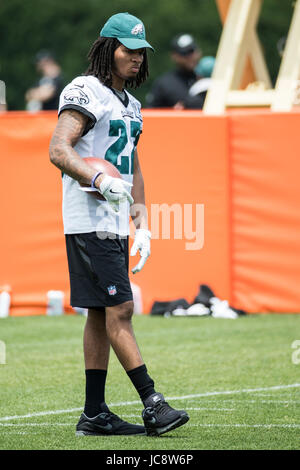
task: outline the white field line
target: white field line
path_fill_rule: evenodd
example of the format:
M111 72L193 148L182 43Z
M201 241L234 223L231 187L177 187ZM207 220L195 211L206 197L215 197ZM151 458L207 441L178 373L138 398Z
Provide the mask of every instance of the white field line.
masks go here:
M284 424L251 424L241 423L225 424L209 423L205 424L201 423L195 424L186 424L187 427L221 427L244 428L291 428L298 429L300 428L300 424L290 424L286 423ZM35 427L41 427L45 426L50 427L50 426L54 427L61 426L72 426L73 428L73 423L24 423L20 424L6 423L0 423L0 427L10 428L10 429L14 428ZM25 434L26 432L14 431L18 434ZM14 433L12 430L11 433Z
M23 424L17 423L0 423L0 428L3 427L27 427L46 426L73 426L73 423L21 423Z
M300 401L298 400L257 400L230 399L226 400L222 400L218 401L218 404L230 405L234 405L237 406L242 405L245 403L269 404L281 404L288 405L290 404L295 406L300 403ZM211 403L211 401L204 401L204 400L200 402L202 405ZM190 401L193 402L198 402L198 400L194 399ZM225 411L226 408L221 409Z
M274 393L257 393L256 396L258 397L262 397L266 399L269 398L269 399L273 397L274 397Z
M125 418L141 418L141 413L137 414L132 413L128 414L126 414L122 413L122 419ZM78 419L78 417L73 415L69 415L64 417L65 421L66 420L74 421L74 419ZM2 424L3 423L0 423L0 427Z
M185 407L185 410L188 411L233 411L236 409L234 408L218 408L202 407L198 407L194 408L190 407Z
M217 424L211 423L213 424L192 424L188 425L188 424L185 426L204 427L234 427L239 428L243 427L248 428L296 428L300 428L300 424L243 424L245 423L237 424Z
M29 431L30 432L24 431L5 431L5 436L10 435L8 434L19 435L30 435L30 436L39 434L39 432L35 432Z
M245 400L240 402L246 403L245 402L250 403L254 403L271 404L277 403L280 404L299 404L300 402L300 401L296 400Z
M291 404L295 404L295 405L300 403L300 400L263 400L259 399L255 400L233 398L231 399L227 399L223 400L221 399L217 401L215 400L204 400L206 399L201 400L201 405L207 405L212 403L224 406L235 405L240 405L244 403L259 403L257 404L266 403L272 403ZM196 399L192 399L188 401L190 402L188 403L199 403L200 400Z
M246 393L250 393L260 391L278 390L291 388L295 388L300 387L300 383L294 383L296 384L282 385L260 388L245 389L229 391L220 391L208 392L200 394L187 395L178 397L166 397L166 399L171 400L180 400L194 398L205 397L210 396L235 394Z
M209 392L197 394L186 395L171 397L165 397L165 399L169 401L176 400L183 400L202 397L215 396L236 394L257 392L275 390L279 390L292 388L296 388L300 387L300 383L296 383L294 384L280 385L268 387L236 390L226 391L219 391ZM43 416L70 413L77 411L82 411L82 407L78 408L74 408L58 410L53 410L31 413L23 415L19 415L0 417L0 421L4 421L41 416ZM123 406L140 404L140 399L135 401L121 402L108 404L108 406Z

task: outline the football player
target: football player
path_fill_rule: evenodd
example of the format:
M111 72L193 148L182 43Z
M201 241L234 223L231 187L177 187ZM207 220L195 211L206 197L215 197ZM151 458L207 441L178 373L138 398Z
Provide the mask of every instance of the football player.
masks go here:
M161 393L157 393L137 345L132 326L133 298L128 273L128 244L130 211L136 226L135 237L131 252L133 256L139 251L141 257L133 272L141 271L150 253L151 234L148 229L145 203L143 178L136 149L143 123L140 103L127 91L127 87L136 88L144 82L148 75L147 49L153 49L146 40L145 29L141 20L127 13L119 13L108 19L88 53L89 65L86 74L76 78L61 91L58 122L50 144L50 160L63 172L63 216L71 289L71 306L89 309L84 332L84 351L86 382L86 397L85 406L76 428L76 435L134 435L138 434L159 435L186 423L189 418L186 412L173 409L168 404ZM143 414L144 426L127 423L110 411L105 402L105 385L111 345L139 395L144 406ZM122 180L94 170L83 160L90 156L106 159L118 168L122 176ZM103 202L80 190L80 183L89 184L106 198ZM139 217L135 216L137 211L130 208L134 201L139 206Z

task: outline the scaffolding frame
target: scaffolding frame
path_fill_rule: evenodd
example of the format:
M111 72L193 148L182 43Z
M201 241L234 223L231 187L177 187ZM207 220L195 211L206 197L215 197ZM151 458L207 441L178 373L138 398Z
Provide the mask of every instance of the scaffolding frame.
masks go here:
M224 24L216 57L216 61L212 77L212 84L207 94L203 110L204 114L222 114L229 107L250 107L265 106L276 112L288 111L292 109L295 99L296 90L299 84L300 60L300 0L295 0L293 16L289 28L286 42L276 82L273 89L262 47L256 31L256 27L261 10L263 0L216 0L219 11ZM261 85L250 89L239 89L248 60L251 64L254 81Z

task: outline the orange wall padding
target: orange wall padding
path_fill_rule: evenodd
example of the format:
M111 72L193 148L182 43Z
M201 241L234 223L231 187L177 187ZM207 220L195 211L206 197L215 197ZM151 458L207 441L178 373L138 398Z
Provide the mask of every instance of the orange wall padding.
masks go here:
M201 111L184 112L144 110L144 126L139 145L139 154L145 181L146 201L149 214L151 204L178 204L182 206L190 204L193 209L193 223L195 227L196 204L204 204L204 247L200 250L186 250L187 240L152 240L152 253L143 270L132 278L143 288L145 302L147 309L154 300L176 299L183 297L192 302L198 291L199 283L209 283L221 297L226 298L230 297L230 287L228 274L229 266L228 187L229 183L228 162L228 125L225 117L204 117Z
M130 279L143 289L144 310L147 314L154 300L172 300L183 296L191 302L197 293L199 284L208 283L219 297L229 300L234 306L251 312L272 311L300 312L300 295L299 290L300 270L299 211L300 189L298 178L300 162L298 133L300 113L276 114L266 111L257 110L228 113L218 117L204 116L201 111L166 111L144 110L144 128L138 150L145 181L147 207L150 219L155 204L177 205L183 211L185 205L192 208L194 231L196 204L204 204L204 244L202 249L186 250L186 244L194 240L174 239L175 231L171 228L171 239L153 239L151 255L142 271ZM23 112L8 112L0 115L1 169L1 209L0 284L10 284L12 291L11 315L46 314L46 294L48 290L64 290L66 311L72 311L69 305L69 283L61 214L61 173L49 162L48 151L49 141L57 120L56 112L42 112L35 114ZM136 257L130 261L130 268L138 261Z
M64 290L68 297L68 274L64 248L64 239L62 230L61 207L61 178L60 173L54 166L49 163L48 150L51 135L57 120L56 112L45 112L34 115L24 112L8 112L0 116L1 168L1 209L0 284L9 284L12 289L12 315L31 314L42 314L46 312L47 290Z
M300 141L299 137L300 119L300 112L276 114L262 112L233 114L230 118L231 168L231 208L232 220L230 224L232 237L231 285L233 303L238 307L243 307L250 311L258 312L262 311L293 312L300 312L300 184L299 180L300 168Z

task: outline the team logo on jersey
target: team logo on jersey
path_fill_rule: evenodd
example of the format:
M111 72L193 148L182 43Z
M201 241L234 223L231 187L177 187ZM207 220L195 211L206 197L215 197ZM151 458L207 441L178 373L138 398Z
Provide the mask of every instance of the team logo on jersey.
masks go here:
M134 26L130 33L134 35L143 34L144 29L143 24L139 23L135 26Z
M64 95L64 100L69 102L81 105L86 105L89 103L89 99L87 95L80 89L76 88L70 88Z
M134 113L128 110L122 110L121 113L123 118L128 117L132 119L134 119Z
M116 294L117 292L116 286L114 285L109 286L107 289L110 296L111 294L111 296Z

